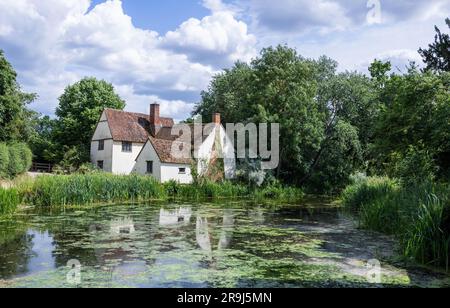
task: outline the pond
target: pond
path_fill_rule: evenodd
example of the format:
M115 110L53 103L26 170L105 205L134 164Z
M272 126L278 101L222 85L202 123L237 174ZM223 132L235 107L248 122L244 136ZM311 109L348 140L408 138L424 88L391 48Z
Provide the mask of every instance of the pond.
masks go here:
M163 204L143 204L64 210L22 211L10 220L0 221L0 287L358 287L401 286L408 287L449 286L450 279L447 274L428 269L407 267L395 257L395 243L390 238L359 230L351 217L326 200L311 199L296 205L267 206L244 202L233 202L194 204L185 203Z

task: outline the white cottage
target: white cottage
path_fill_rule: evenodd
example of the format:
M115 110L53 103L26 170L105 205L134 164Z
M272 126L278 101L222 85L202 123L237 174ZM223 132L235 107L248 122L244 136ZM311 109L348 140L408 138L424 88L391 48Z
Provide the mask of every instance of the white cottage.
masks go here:
M98 123L91 142L91 162L104 171L116 174L126 174L135 173L152 176L162 183L172 180L185 184L193 182L191 167L196 166L198 174L203 175L211 172L211 166L216 162L218 157L227 157L220 166L224 170L218 170L225 178L229 179L235 176L236 163L234 157L234 149L220 122L220 114L213 115L213 125L204 126L198 132L190 125L191 135L190 140L183 139L183 143L191 142L193 150L195 144L199 145L196 152L198 159L172 157L172 146L183 135L172 135L172 129L175 124L173 119L160 117L160 105L152 104L150 108L150 115L120 111L111 109L104 110Z

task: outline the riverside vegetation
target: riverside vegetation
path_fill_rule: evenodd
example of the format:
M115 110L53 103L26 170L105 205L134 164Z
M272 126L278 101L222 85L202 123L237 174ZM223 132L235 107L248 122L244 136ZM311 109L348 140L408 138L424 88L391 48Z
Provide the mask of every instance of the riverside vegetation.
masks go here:
M192 115L208 117L214 112L221 112L224 123L281 123L280 164L272 174L263 174L275 179L259 188L237 183L212 183L207 181L185 186L174 183L158 184L153 179L134 175L126 177L98 174L43 177L17 184L15 190L0 190L0 213L12 213L18 204L31 204L44 207L139 201L143 200L242 198L250 197L292 200L302 196L302 191L321 194L342 195L343 204L356 212L362 227L396 236L399 240L402 254L421 263L449 268L450 122L450 59L448 55L450 36L436 28L438 33L428 50L420 50L427 68L421 69L413 63L396 74L390 63L376 60L369 67L369 75L356 72L338 73L338 62L324 56L318 59L303 58L295 49L283 46L265 48L251 63L238 63L215 76L197 104ZM16 73L0 50L0 178L10 178L24 171L30 162L29 155L17 150L19 140L31 147L35 160L59 164L64 172L72 173L88 160L89 140L103 108L123 109L126 103L115 93L112 84L89 77L66 88L60 100L55 119L41 116L25 107L37 96L22 92L16 80ZM262 173L253 161L245 175ZM352 182L351 175L358 172L370 175ZM450 18L445 21L450 29Z
M167 200L171 199L192 200L203 200L227 198L237 198L272 199L280 201L298 201L304 196L303 191L297 188L285 187L277 183L261 187L254 187L230 182L216 183L205 181L190 185L183 185L173 181L162 184L151 177L135 175L124 176L101 173L87 174L62 175L52 176L41 176L33 180L25 181L18 185L17 192L23 203L43 207L53 207L128 202L139 202L153 200Z
M395 236L399 239L401 252L404 257L424 264L443 267L449 270L450 241L450 184L423 183L405 187L398 181L383 177L359 178L342 193L343 204L350 209L356 211L361 227Z

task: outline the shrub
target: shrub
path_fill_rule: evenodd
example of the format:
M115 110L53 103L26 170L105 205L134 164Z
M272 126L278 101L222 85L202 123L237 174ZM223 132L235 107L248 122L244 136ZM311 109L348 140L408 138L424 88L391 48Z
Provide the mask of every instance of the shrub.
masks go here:
M0 178L4 178L9 177L9 150L6 144L0 143Z
M21 161L22 159L22 164L23 168L19 174L21 174L26 172L31 169L33 159L33 155L30 149L26 144L22 143L19 143L15 145L20 155Z
M384 198L397 190L398 190L399 186L397 182L388 178L384 177L372 177L370 178L360 177L356 179L355 178L355 182L344 190L341 196L344 205L349 208L356 210L359 210L363 205L370 204L374 200L378 200Z
M404 157L397 161L393 169L394 173L393 174L394 176L399 178L405 186L412 186L418 183L425 183L433 181L438 170L432 156L428 151L415 147L411 146Z
M14 177L22 173L25 168L25 164L22 158L22 153L20 152L20 148L15 144L9 146L9 162L8 173L10 177Z
M15 143L8 146L0 145L0 175L3 174L3 177L13 178L28 171L31 167L32 163L32 152L26 144L22 143ZM3 172L1 171L3 168Z

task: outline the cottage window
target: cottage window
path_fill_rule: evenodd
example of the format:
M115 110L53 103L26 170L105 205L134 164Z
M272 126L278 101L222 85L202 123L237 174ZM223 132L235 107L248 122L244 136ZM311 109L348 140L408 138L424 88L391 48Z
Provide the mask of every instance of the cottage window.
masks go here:
M147 174L153 174L153 161L147 161Z
M103 170L104 166L104 161L98 161L97 163L97 167L101 170Z
M98 144L98 151L103 151L104 149L104 140L100 140Z
M179 174L186 174L186 168L179 168Z
M131 153L132 151L132 143L130 142L122 142L122 152L126 152Z

